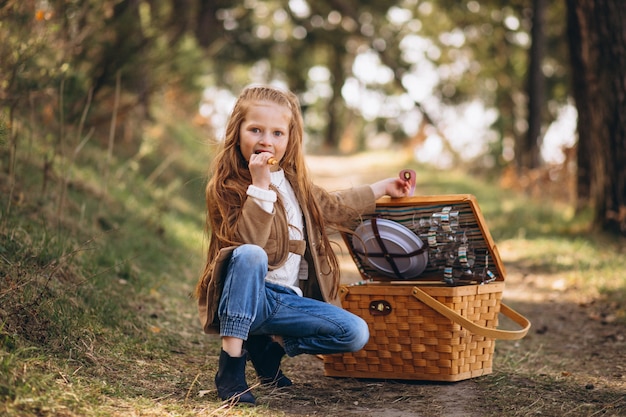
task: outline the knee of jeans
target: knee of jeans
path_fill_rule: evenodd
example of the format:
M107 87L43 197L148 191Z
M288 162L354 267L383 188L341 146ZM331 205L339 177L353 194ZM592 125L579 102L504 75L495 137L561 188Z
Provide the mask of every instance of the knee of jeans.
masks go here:
M355 352L361 349L366 345L369 340L369 331L367 323L362 319L360 317L356 317L354 324L351 328L349 345L349 351Z
M244 244L235 249L234 256L236 256L239 261L243 262L251 267L258 266L262 266L267 269L268 258L265 250L261 247L257 245L251 244Z

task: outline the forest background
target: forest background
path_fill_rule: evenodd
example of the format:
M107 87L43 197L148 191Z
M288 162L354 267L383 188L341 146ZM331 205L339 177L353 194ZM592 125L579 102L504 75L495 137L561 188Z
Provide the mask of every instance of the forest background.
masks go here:
M185 282L175 293L191 287L202 259L203 191L206 171L235 95L248 83L271 83L293 90L300 97L307 129L307 151L314 155L346 155L393 150L416 169L434 173L423 189L459 192L488 188L512 191L523 202L503 208L504 223L493 231L497 238L527 237L542 233L584 238L618 260L602 266L595 296L611 309L611 322L623 320L625 283L619 272L626 222L626 4L620 0L398 1L305 0L232 2L216 0L18 1L0 1L0 266L0 396L8 413L40 415L109 413L94 408L99 398L127 398L128 392L103 375L124 362L138 363L176 353L180 335L164 331L163 316L176 323L195 317L171 318L170 278L180 273ZM179 388L186 404L194 381L184 381ZM574 281L599 266L589 261ZM71 381L77 389L62 395ZM137 397L148 396L138 387Z

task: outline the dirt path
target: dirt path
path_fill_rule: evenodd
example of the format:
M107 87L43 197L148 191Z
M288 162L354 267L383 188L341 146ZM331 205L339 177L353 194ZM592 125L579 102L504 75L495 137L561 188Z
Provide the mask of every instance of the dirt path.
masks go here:
M554 267L550 261L547 265L530 265L524 254L529 245L537 245L536 241L520 238L496 243L507 272L503 301L531 320L532 328L526 337L517 341L497 340L494 358L494 371L491 375L452 383L421 381L364 380L324 377L323 361L309 354L283 360L284 372L294 381L294 386L283 391L261 386L252 387L259 405L252 414L245 410L234 409L225 414L213 402L209 408L198 398L198 415L317 417L466 417L535 416L606 417L626 416L626 342L624 325L618 323L612 310L624 309L600 301L583 288L568 286L568 275L573 269ZM330 190L342 189L397 175L407 164L407 159L392 152L347 157L309 156L308 164L316 183ZM190 395L192 388L207 395L214 395L213 368L217 360L215 347L201 339L197 344L197 349L205 349L206 357L190 355L191 367L185 374L200 375L198 383L186 381L184 395ZM343 282L351 282L362 279L346 251L342 260ZM577 253L560 253L558 247L550 247L557 256L576 259ZM198 373L199 364L193 361L206 361L211 371ZM508 328L507 319L500 322Z
M354 401L354 410L345 410L343 414L364 417L423 417L437 415L449 417L464 417L472 414L465 406L474 402L475 397L479 395L475 384L471 381L462 381L454 384L423 383L419 384L393 384L385 391L383 382L368 384L385 392L376 397L376 401L369 402L365 399ZM381 179L394 176L406 165L408 155L404 155L394 152L376 152L351 157L309 156L307 160L311 173L314 177L316 183L329 190L336 190L374 182ZM345 255L342 259L342 281L347 282L359 281L360 277L350 257ZM324 373L322 363L317 363L318 376ZM339 379L338 383L350 381Z
M497 341L498 366L511 367L505 376L513 379L502 384L500 394L482 392L486 388L474 379L451 383L414 383L370 382L327 378L317 381L323 373L322 363L306 357L292 359L287 364L308 381L302 381L311 388L312 396L301 405L309 411L303 414L295 413L288 416L321 415L351 415L365 417L391 417L434 416L459 417L484 415L479 409L485 398L494 403L489 415L498 415L497 409L515 410L501 415L604 415L613 416L626 415L626 340L623 326L617 325L605 306L596 305L586 292L567 287L565 272L534 271L530 274L522 259L518 259L516 252L518 242L497 242L501 257L507 271L504 301L530 319L534 327L522 341ZM345 157L311 156L307 161L317 183L330 190L345 188L396 175L406 162L401 155L391 152ZM360 279L351 259L343 258L344 281L348 282ZM326 396L321 408L316 407L316 399ZM337 409L328 406L334 403L338 405Z
M283 360L284 371L295 383L290 389L276 390L261 386L252 387L259 405L252 414L245 410L234 409L225 414L218 408L219 402L207 406L202 398L197 398L197 415L315 417L411 417L576 416L626 416L626 344L624 326L617 323L609 305L589 296L589 292L567 285L568 269L529 265L524 256L525 245L535 245L533 241L520 238L496 243L507 272L503 300L529 319L533 326L526 337L518 341L497 341L493 374L449 384L424 381L363 380L324 377L323 361L314 356L304 355ZM308 156L308 165L316 183L330 190L342 189L397 175L407 164L407 159L391 151L347 157ZM205 395L214 395L213 375L218 341L199 337L199 341L188 350L203 349L205 357L200 354L189 355L190 367L184 374L200 376L197 382L185 381L183 397L197 390ZM351 282L362 279L346 251L342 260L343 282ZM576 252L557 255L575 258ZM199 372L203 360L208 371Z

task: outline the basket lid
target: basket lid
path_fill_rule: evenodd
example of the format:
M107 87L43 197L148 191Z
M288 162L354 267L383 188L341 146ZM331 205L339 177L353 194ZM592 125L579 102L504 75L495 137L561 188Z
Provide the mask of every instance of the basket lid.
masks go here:
M473 282L486 283L493 281L503 281L506 273L495 244L488 229L475 197L469 194L421 196L398 198L384 197L378 200L375 213L363 217L352 227L353 233L343 233L343 237L358 268L363 278L383 281L396 280L444 281L450 284L457 284ZM382 256L371 256L383 253L380 239L395 262L398 271L394 271L389 259ZM379 225L380 241L367 232L371 229L372 219ZM414 252L419 248L426 247L426 251L421 254ZM427 260L425 268L421 269L423 260ZM408 254L413 255L404 258Z

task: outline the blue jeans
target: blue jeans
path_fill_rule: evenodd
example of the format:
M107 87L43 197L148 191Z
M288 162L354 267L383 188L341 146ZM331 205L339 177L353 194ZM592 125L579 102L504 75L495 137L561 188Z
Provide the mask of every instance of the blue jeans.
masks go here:
M259 246L247 244L235 249L231 255L225 276L218 311L221 336L230 336L247 340L249 335L278 335L283 338L285 351L290 356L301 354L322 354L358 351L367 343L369 336L367 323L359 317L332 304L297 295L292 289L265 281L268 268L268 259L264 250Z

